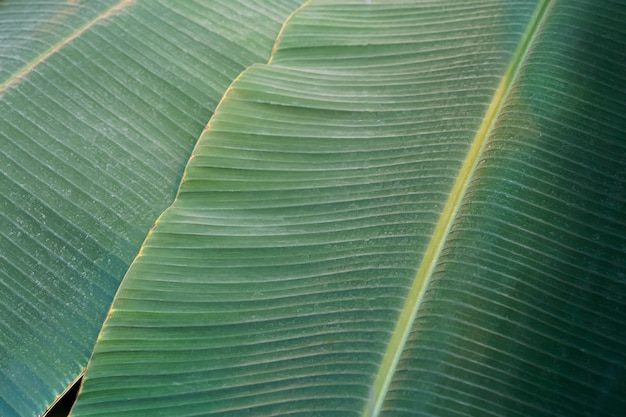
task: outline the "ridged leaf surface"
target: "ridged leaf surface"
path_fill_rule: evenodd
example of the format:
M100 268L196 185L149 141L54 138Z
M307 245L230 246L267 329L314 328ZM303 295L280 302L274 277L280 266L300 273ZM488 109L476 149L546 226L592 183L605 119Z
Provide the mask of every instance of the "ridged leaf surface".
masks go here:
M233 78L253 62L266 62L283 21L299 3L295 1L228 1L221 2L131 1L66 2L62 1L12 1L0 3L0 266L0 416L39 416L84 368L117 287L156 217L171 203L187 159L211 112Z
M569 416L621 416L626 408L626 116L626 5L618 1L569 0L469 1L349 0L275 1L135 1L107 2L7 2L0 4L0 208L0 416L40 414L85 365L113 294L118 291L95 346L73 416ZM200 134L218 100L216 112Z
M193 153L174 204L160 217L124 280L97 344L74 415L322 415L326 416L477 415L618 415L624 409L625 291L625 114L623 32L619 23L626 10L619 3L571 2L413 2L311 1L287 21L269 65L253 65L230 87Z

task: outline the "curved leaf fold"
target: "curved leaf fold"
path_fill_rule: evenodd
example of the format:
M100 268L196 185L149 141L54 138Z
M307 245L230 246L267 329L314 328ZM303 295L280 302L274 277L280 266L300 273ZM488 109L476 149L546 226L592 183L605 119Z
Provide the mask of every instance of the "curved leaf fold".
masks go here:
M174 196L185 163L209 115L232 79L252 62L266 62L283 19L298 5L298 1L159 2L127 1L70 2L62 1L10 1L0 4L0 278L0 416L39 416L83 370L117 287L155 218L166 208Z

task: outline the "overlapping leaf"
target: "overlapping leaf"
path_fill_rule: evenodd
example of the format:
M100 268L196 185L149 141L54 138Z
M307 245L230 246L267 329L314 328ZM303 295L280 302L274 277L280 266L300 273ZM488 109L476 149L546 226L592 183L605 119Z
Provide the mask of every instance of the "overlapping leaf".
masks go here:
M267 60L282 22L299 3L295 1L227 1L223 2L129 1L69 2L13 1L0 4L0 246L0 416L39 415L84 368L118 284L158 214L171 202L188 156L209 115L233 77L250 64Z
M230 88L193 154L174 204L160 217L125 279L97 344L74 415L87 415L405 415L618 416L625 409L626 335L625 141L626 121L624 6L618 3L573 2L363 1L311 1L286 24L270 65L253 65Z
M624 106L623 92L607 97L594 70L608 71L617 83L619 54L608 48L599 54L580 46L597 42L590 34L608 32L616 7L591 13L583 2L572 5L455 2L378 4L312 2L289 21L270 65L254 66L233 84L194 153L175 204L164 213L123 283L96 350L76 410L77 415L134 414L201 415L339 415L383 414L458 415L557 415L561 412L609 415L619 410L623 365L624 321L610 316L623 310L624 239L613 231L624 226L623 203L623 116L601 104L589 104L593 97ZM398 321L407 310L418 315L407 345L391 336L407 331L412 321ZM600 322L612 330L598 342ZM589 55L595 57L596 66L580 67ZM583 104L596 112L593 118L581 112ZM387 356L402 352L398 367ZM594 238L572 228L585 226ZM585 129L587 120L596 120L595 129ZM431 284L423 302L420 297L430 279ZM592 205L591 194L606 198ZM571 48L566 56L557 48ZM452 216L460 203L459 218Z

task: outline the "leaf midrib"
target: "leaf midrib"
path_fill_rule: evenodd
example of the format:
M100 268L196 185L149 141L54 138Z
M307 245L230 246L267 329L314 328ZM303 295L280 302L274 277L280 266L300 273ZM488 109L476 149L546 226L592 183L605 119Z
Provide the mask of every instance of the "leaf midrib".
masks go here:
M492 129L517 78L519 70L529 53L530 49L556 0L540 0L516 48L495 92L474 138L434 230L412 284L394 330L390 338L379 369L371 389L368 401L362 415L364 417L371 417L379 415L388 390L413 324L441 252L445 245L448 234L471 181L472 176Z

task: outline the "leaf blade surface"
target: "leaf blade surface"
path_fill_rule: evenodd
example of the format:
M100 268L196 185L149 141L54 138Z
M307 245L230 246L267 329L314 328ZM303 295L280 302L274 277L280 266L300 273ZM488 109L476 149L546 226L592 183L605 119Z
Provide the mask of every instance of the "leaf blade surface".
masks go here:
M536 4L502 6L499 19L489 20L495 4L484 5L487 23L471 13L471 28L461 26L471 7L466 2L445 4L453 11L430 4L420 7L403 3L379 5L318 3L305 7L288 23L269 66L254 66L235 82L214 116L191 161L174 206L162 216L125 281L95 353L76 412L88 415L111 412L111 392L123 392L134 398L130 413L155 411L228 415L245 414L251 406L258 414L290 413L358 416L368 405L375 375L420 260L471 143L532 14ZM192 341L181 347L187 360L181 362L158 346L175 345L180 338ZM145 367L133 374L132 384L118 385L126 376L124 368L138 359ZM135 354L126 340L133 333L146 351ZM344 27L369 28L371 38L355 36ZM183 406L166 398L168 391L185 399ZM445 48L435 48L429 36L447 41ZM448 13L439 31L433 29L444 10ZM415 25L418 16L427 16L427 24Z
M1 58L0 191L0 413L4 416L40 415L85 366L107 310L122 277L157 215L171 202L186 160L207 118L233 77L254 61L266 61L283 18L298 4L294 2L228 2L224 3L136 2L75 2L4 2L1 7Z
M593 2L556 3L525 65L520 70L519 80L489 141L437 269L388 396L383 415L412 415L410 410L419 407L425 415L589 415L618 416L624 408L624 318L624 214L624 180L619 173L624 167L624 93L610 89L623 80L623 49L613 47L625 42L624 34L615 28L616 17L624 15L624 7L596 8Z

